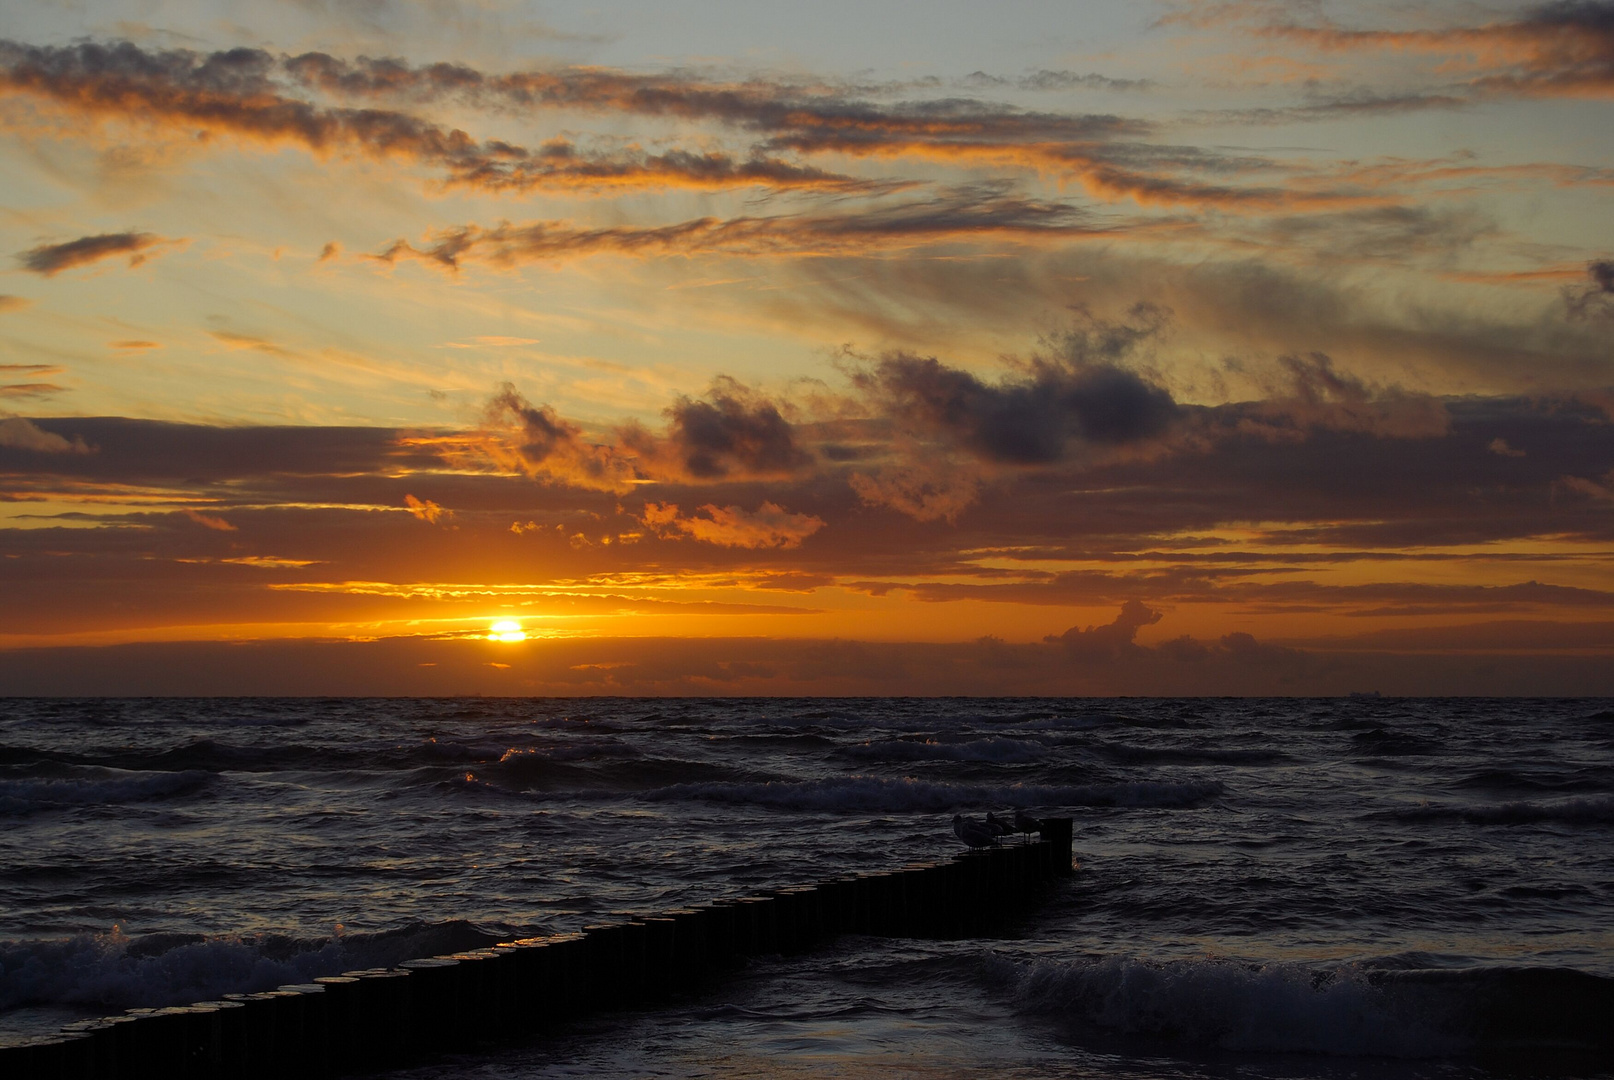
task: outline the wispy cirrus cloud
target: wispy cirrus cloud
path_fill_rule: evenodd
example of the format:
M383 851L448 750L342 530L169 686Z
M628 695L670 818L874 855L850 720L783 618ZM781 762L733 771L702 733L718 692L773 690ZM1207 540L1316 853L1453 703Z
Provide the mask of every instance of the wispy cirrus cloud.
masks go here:
M559 220L493 226L467 225L431 232L420 247L400 238L373 257L387 263L416 258L453 271L470 261L503 268L544 260L560 260L604 254L639 256L677 256L702 254L803 256L897 250L928 244L991 238L1034 242L1106 237L1113 231L1080 208L1064 202L1028 198L996 185L975 185L934 197L840 212L725 218L705 217L663 226L586 227Z
M1331 187L1318 175L1293 184L1295 168L1260 155L1153 143L1157 123L1113 114L1031 110L970 97L888 101L868 96L859 87L772 79L719 80L683 71L647 75L587 67L492 74L454 63L413 66L398 60L344 59L316 53L292 57L249 48L207 53L184 50L146 50L126 41L47 48L0 41L0 91L30 96L89 117L222 133L272 144L296 144L316 154L346 153L413 162L435 169L444 183L489 191L758 187L832 195L890 195L922 182L913 176L854 177L813 163L814 156L833 155L878 163L1002 169L1067 178L1101 201L1131 200L1144 207L1199 207L1251 213L1384 203L1384 193ZM445 104L528 118L579 112L708 124L740 146L587 146L560 134L529 146L502 138L480 138L414 111Z
M67 388L56 384L46 383L23 383L19 384L0 384L0 397L17 399L26 398L44 397L64 392Z
M1422 105L1450 105L1461 99L1499 95L1541 97L1608 97L1614 94L1614 5L1605 0L1558 0L1530 5L1516 15L1479 22L1391 29L1350 27L1325 18L1296 18L1292 6L1241 2L1204 4L1175 13L1166 22L1203 27L1253 22L1257 34L1334 53L1380 52L1429 56L1440 60L1435 76L1445 76L1453 92L1432 94ZM1348 109L1348 98L1338 104Z
M205 54L187 50L148 51L128 42L51 47L0 41L0 92L33 96L94 118L185 127L271 143L297 145L317 154L352 152L376 158L411 160L440 169L447 183L488 190L575 189L678 186L716 188L751 186L833 192L887 191L890 182L870 182L756 152L738 157L719 151L586 150L560 137L532 149L501 139L478 140L465 132L398 109L331 106L294 96L283 79L306 70L306 63L247 48Z

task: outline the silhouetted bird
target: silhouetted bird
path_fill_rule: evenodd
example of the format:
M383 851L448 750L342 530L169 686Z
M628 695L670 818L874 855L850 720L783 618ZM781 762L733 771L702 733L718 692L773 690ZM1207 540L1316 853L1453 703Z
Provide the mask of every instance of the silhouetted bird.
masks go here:
M1016 809L1013 822L1015 830L1022 833L1040 832L1044 825L1040 819L1033 817L1022 810Z
M961 814L955 814L953 821L953 830L956 836L972 849L993 846L996 842L996 837L985 823L964 818Z

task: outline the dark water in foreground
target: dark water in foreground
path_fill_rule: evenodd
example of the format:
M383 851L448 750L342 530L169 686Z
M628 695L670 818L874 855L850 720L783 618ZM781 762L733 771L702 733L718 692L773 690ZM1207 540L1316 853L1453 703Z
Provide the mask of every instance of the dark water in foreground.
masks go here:
M1018 807L1075 817L1080 874L1030 920L989 941L925 942L847 938L812 956L759 961L703 996L643 1014L595 1018L554 1040L415 1070L409 1075L499 1077L687 1076L1448 1077L1497 1071L1599 1073L1614 1062L1571 1045L1614 1024L1582 1005L1611 999L1614 951L1614 702L1488 700L98 700L0 700L0 1038L126 1007L182 1003L585 924L608 912L648 910L952 853L951 814Z

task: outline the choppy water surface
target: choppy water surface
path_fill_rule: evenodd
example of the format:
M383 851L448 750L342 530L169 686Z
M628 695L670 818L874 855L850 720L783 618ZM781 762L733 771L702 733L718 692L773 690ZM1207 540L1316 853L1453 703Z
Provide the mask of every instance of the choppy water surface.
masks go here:
M1614 701L972 700L11 700L0 700L0 1038L130 1006L180 1003L585 924L608 912L642 911L952 853L951 814L1018 807L1075 817L1080 874L1031 919L988 941L928 942L847 938L811 956L760 961L703 995L643 1014L594 1018L553 1040L415 1070L420 1077L697 1076L1461 1076L1486 1070L1598 1073L1608 1060L1547 1047L1589 1020L1575 1010L1609 997L1614 964ZM1480 1023L1503 1001L1514 1031Z

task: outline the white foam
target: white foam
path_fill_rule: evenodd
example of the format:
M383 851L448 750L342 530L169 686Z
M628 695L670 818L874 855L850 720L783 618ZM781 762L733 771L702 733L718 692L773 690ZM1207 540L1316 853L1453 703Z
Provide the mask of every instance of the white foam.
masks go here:
M1463 1050L1463 1040L1443 1027L1438 1003L1414 1002L1369 982L1366 972L1349 965L1325 971L1296 964L1247 965L1212 959L1147 962L1127 956L1016 964L1011 971L1017 995L1026 1007L1119 1034L1153 1037L1222 1050L1411 1058L1445 1057Z
M0 1011L26 1005L73 1005L109 1009L180 1004L214 998L228 992L253 992L356 968L392 965L408 958L483 946L498 938L459 920L446 923L422 924L389 932L307 939L264 936L149 935L132 939L118 931L45 941L0 941Z

